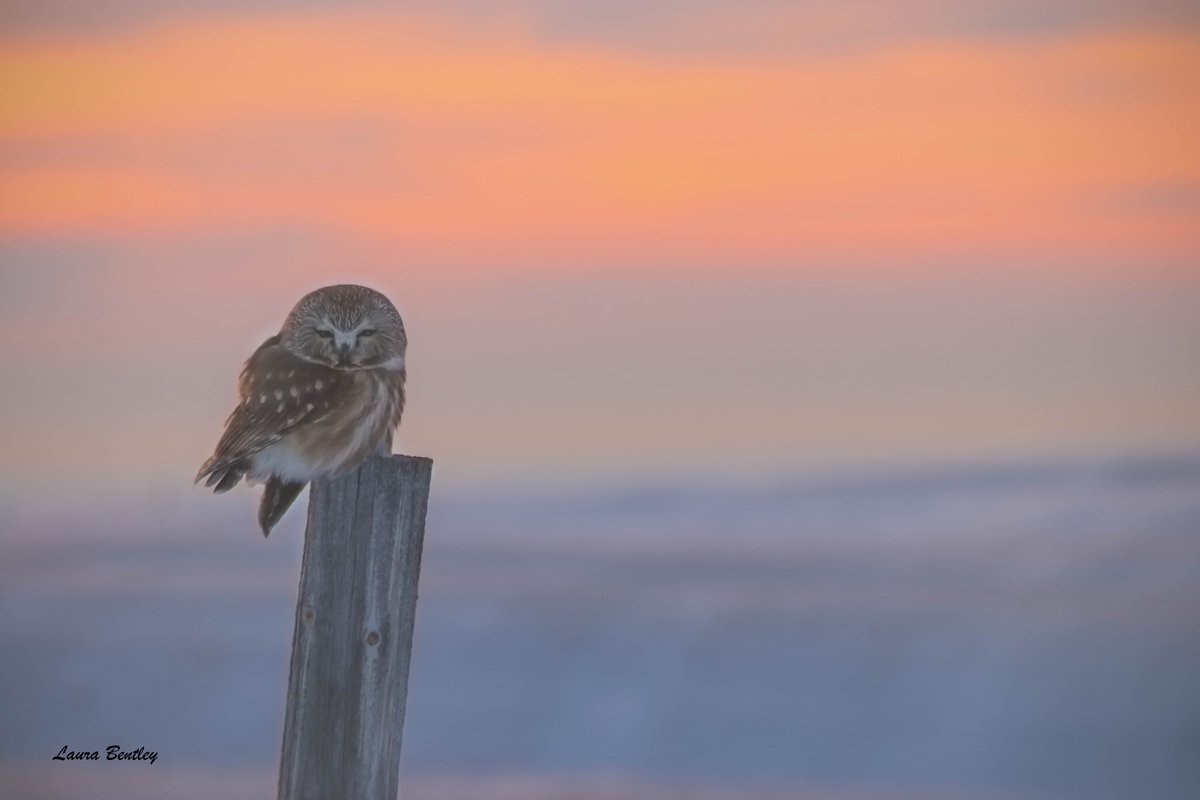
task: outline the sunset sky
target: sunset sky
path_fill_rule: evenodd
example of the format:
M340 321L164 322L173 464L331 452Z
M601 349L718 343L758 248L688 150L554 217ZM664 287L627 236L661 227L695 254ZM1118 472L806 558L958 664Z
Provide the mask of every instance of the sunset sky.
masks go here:
M240 362L304 292L328 282L363 281L392 295L410 328L410 400L398 446L436 458L440 479L457 486L641 481L730 475L751 478L870 465L1200 449L1200 5L1182 2L967 0L646 3L557 0L373 3L56 1L4 3L0 12L0 413L3 497L45 492L63 479L122 493L187 484L219 434Z

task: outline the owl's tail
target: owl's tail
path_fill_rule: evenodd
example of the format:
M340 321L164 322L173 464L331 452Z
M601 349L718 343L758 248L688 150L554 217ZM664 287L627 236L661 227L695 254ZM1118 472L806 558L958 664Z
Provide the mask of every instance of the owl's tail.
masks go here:
M240 482L247 472L247 463L243 461L231 461L213 456L202 466L195 479L194 484L206 478L205 487L213 488L215 493L220 493L230 490Z
M305 486L307 482L289 482L273 474L266 482L259 509L258 519L265 538L268 534L288 509Z

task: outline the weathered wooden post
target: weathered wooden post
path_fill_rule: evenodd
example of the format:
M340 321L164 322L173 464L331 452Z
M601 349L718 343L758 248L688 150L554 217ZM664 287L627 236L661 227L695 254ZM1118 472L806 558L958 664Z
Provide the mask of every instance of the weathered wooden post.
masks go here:
M427 457L373 457L345 476L317 481L312 485L296 614L278 790L278 800L394 800L397 796L399 763L419 574L432 465Z

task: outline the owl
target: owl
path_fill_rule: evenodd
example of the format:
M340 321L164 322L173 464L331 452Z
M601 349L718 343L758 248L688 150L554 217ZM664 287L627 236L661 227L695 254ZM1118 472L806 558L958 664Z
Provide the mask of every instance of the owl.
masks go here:
M227 420L214 454L202 465L196 479L220 494L242 481L266 483L257 518L266 537L310 479L349 471L374 453L388 454L404 405L406 334L399 312L384 295L361 285L334 285L306 294L291 311L278 334L267 339L245 362L238 384L240 402Z

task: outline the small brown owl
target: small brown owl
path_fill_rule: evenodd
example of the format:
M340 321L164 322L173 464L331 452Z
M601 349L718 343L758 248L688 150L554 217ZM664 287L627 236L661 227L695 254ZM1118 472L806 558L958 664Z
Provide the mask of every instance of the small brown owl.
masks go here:
M404 403L406 336L402 320L394 305L381 293L358 285L335 285L306 294L291 311L279 334L268 339L247 359L239 379L240 402L225 423L225 430L212 457L203 464L196 478L218 493L231 489L243 479L266 482L259 510L259 522L265 537L311 479L352 469L374 453L390 453L393 433L399 423Z

